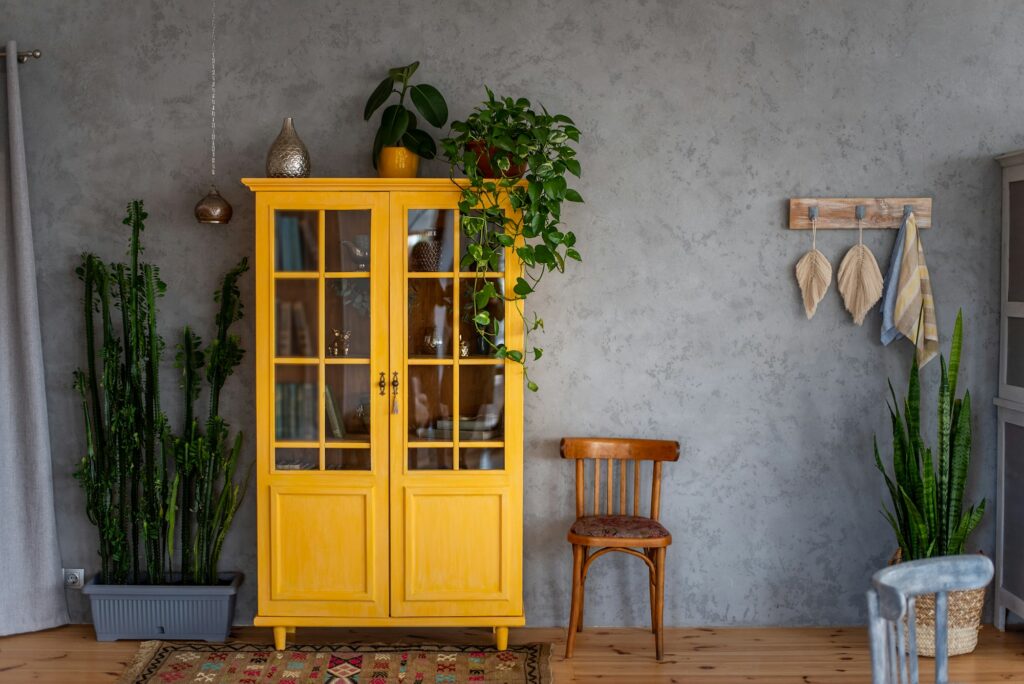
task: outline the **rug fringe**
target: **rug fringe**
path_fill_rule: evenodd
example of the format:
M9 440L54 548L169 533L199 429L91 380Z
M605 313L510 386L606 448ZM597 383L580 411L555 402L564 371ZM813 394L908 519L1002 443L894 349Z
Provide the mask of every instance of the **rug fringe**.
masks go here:
M142 670L153 657L163 642L158 640L140 642L139 649L136 653L126 669L118 680L117 684L134 684Z

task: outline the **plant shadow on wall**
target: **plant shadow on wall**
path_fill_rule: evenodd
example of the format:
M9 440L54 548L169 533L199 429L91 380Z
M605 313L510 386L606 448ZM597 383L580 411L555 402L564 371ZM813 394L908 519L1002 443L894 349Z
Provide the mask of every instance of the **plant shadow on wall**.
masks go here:
M146 217L141 200L130 202L124 224L130 226L129 263L105 263L95 254L85 254L77 273L84 285L87 367L74 373L74 386L81 396L86 434L86 452L74 474L85 491L88 518L99 529L100 580L106 584L164 584L180 580L181 584L218 584L217 565L223 542L244 495L250 474L239 474L243 433L232 435L229 424L220 416L220 396L223 386L245 354L231 328L243 315L237 280L249 269L245 258L224 275L214 298L218 306L215 337L206 350L191 327L184 327L176 356L184 402L184 424L181 434L174 434L160 403L159 366L166 345L157 330L157 302L166 292L155 265L140 262L142 234ZM206 419L199 418L196 405L202 391L204 370L209 393ZM175 572L174 552L176 539L180 539L181 555Z
M477 335L493 350L494 356L524 365L528 389L536 392L538 385L529 378L527 363L541 359L544 350L529 341L530 334L544 328L544 320L534 313L532 319L526 316L524 304L548 272L564 273L568 260L582 261L575 233L565 229L562 220L563 202L583 202L581 194L568 186L567 175L581 176L581 167L574 146L581 134L568 116L535 110L527 98L496 97L488 87L486 100L464 120L451 123L451 135L440 142L450 165L450 175L462 190L459 205L462 233L468 244L459 267L474 272L472 291L472 321ZM509 349L499 337L501 322L492 313L495 301L504 299L513 302L525 325L526 341L523 349ZM511 293L499 293L487 274L503 270L503 253L509 247L514 248L523 266ZM455 181L458 171L465 175L465 181Z

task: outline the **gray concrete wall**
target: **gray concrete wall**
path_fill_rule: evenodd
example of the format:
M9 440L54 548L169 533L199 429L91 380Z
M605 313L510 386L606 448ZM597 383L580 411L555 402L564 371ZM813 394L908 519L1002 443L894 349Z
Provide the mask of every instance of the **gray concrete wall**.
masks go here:
M209 2L0 0L3 33L46 56L21 68L62 548L65 565L96 570L95 538L71 472L84 443L70 372L83 361L80 289L72 270L85 249L118 258L128 239L120 221L126 200L143 197L150 213L145 256L160 265L170 291L160 308L165 336L189 321L212 327L211 293L221 272L252 249L252 198L236 179L262 173L265 153L285 116L293 116L320 176L366 176L373 129L361 120L362 104L387 67L422 59L421 79L439 86L460 118L484 96L483 84L574 116L584 133L579 155L586 173L578 186L588 202L567 212L585 260L530 301L547 322L546 355L533 371L542 389L526 403L525 596L529 625L561 625L568 611L570 553L563 536L570 521L572 473L555 448L561 435L599 433L680 439L683 458L667 469L663 515L676 540L669 553L666 625L779 625L856 623L864 618L863 589L895 545L879 512L882 489L869 452L874 431L887 444L886 377L904 385L911 345L879 346L877 312L856 328L832 289L812 321L805 320L793 276L794 263L810 245L810 235L783 230L786 198L799 195L933 195L937 229L924 236L945 347L958 306L965 310L967 335L962 381L976 396L973 496L994 494L999 227L999 174L992 155L1024 145L1022 76L1024 5L1013 0L569 2L219 1L218 183L237 210L230 227L199 226L191 209L208 185ZM616 557L596 567L589 585L588 623L639 626L648 619L643 574L635 559ZM254 498L249 496L224 550L223 565L248 573L237 617L248 622L255 610ZM253 437L251 357L231 383L225 405L235 424ZM822 234L818 245L837 267L855 232ZM874 232L864 238L885 268L894 233ZM994 552L991 514L972 546ZM72 616L87 619L81 596L72 594ZM169 371L164 375L169 405L178 399ZM247 349L252 350L252 317L241 326ZM344 549L343 530L323 550ZM930 396L938 367L925 371ZM429 163L425 173L443 176L445 167ZM243 285L251 314L252 276Z

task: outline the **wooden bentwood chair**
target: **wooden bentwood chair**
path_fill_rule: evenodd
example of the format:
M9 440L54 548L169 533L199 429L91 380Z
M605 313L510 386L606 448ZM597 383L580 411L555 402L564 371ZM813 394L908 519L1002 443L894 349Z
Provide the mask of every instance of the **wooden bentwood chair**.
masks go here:
M596 558L610 552L622 552L641 558L648 567L652 630L655 635L657 660L663 657L663 621L665 562L667 548L671 543L671 534L658 522L662 463L679 459L679 443L674 441L613 438L563 438L561 442L561 456L576 461L576 518L567 536L573 550L573 575L571 608L566 647L566 658L572 658L576 633L582 631L583 621L584 587L590 566ZM649 517L640 515L641 461L653 461ZM592 515L586 515L585 463L588 459L594 461ZM600 514L602 489L605 494L604 514ZM601 486L602 470L606 470L605 487ZM631 486L628 464L631 460L633 465ZM616 460L619 466L617 479L614 467ZM614 495L616 478L618 497ZM629 498L632 502L631 513L628 504Z

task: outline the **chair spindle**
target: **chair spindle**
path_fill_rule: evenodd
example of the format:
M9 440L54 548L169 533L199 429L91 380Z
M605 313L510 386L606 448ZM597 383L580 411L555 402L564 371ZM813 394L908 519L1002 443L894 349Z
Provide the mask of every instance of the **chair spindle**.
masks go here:
M640 460L634 460L633 493L633 516L639 516L640 494L641 485L640 480Z

